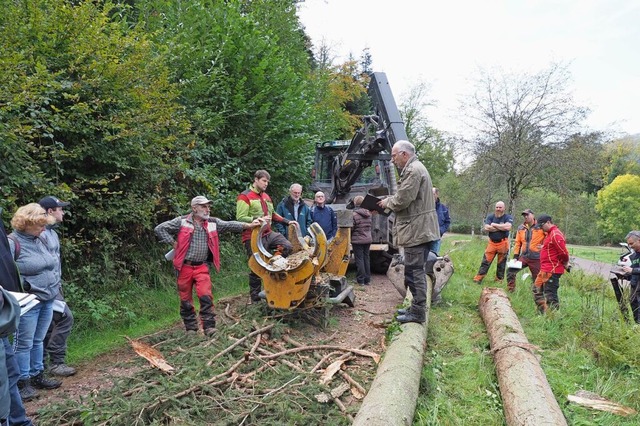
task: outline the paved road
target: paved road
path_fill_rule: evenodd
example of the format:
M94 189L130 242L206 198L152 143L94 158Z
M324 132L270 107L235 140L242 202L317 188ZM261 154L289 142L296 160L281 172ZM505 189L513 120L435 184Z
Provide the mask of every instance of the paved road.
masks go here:
M601 275L603 278L608 279L612 276L610 271L616 266L612 264L599 262L585 259L572 257L571 261L575 268L583 271L588 274Z

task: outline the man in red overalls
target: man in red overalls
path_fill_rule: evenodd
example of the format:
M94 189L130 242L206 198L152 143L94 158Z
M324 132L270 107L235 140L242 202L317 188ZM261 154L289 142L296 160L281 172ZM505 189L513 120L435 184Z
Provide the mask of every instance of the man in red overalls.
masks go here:
M219 241L218 234L225 232L239 232L261 225L257 219L249 223L226 221L210 216L210 206L212 202L203 196L197 196L191 200L191 213L159 224L155 229L156 234L162 242L173 244L174 250L173 264L177 274L177 284L180 301L180 313L187 332L198 332L198 326L192 295L194 285L200 306L200 319L204 335L213 335L215 331L215 318L209 270L209 265L213 264L218 272L220 268Z

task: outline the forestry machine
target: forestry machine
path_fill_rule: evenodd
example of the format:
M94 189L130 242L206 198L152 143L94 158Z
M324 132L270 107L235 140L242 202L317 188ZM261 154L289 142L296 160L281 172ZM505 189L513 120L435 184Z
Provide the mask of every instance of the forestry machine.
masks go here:
M391 163L391 148L397 140L407 140L407 135L385 73L375 71L371 76L368 92L371 101L372 115L363 116L363 126L357 130L351 141L340 140L318 143L316 147L316 153L311 190L324 192L328 203L337 212L340 221L340 213L349 207L354 196L370 194L376 196L392 195L397 191L396 175ZM373 243L371 247L371 267L373 272L386 273L396 250L391 237L392 217L375 214L373 218L372 231Z
M393 195L397 189L395 173L391 163L391 148L397 140L408 139L385 73L372 73L368 92L374 113L363 117L363 124L350 141L332 141L317 144L313 184L309 187L314 191L324 191L328 202L337 213L339 230L329 243L323 230L316 222L309 228L310 238L303 238L298 227L289 226L289 239L293 245L292 254L285 258L278 254L273 254L266 250L260 237L266 224L252 231L251 245L253 254L249 259L249 268L262 279L264 287L261 297L265 299L269 308L292 311L302 307L342 303L353 307L355 300L353 286L347 284L345 276L350 256L350 229L353 223L353 212L347 209L354 196L370 194L376 196ZM373 215L371 257L371 267L374 272L386 272L396 251L391 238L392 218L382 215Z

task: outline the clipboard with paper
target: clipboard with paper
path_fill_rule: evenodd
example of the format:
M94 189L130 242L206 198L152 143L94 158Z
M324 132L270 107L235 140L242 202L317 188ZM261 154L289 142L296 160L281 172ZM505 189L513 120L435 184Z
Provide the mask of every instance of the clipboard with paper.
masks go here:
M20 315L22 316L32 308L39 303L39 302L35 295L27 293L14 292L8 291L11 295L15 297L19 304L21 309Z
M385 216L389 216L392 211L389 209L382 209L377 203L382 200L376 197L369 194L366 194L360 206L360 207L371 211L375 211Z

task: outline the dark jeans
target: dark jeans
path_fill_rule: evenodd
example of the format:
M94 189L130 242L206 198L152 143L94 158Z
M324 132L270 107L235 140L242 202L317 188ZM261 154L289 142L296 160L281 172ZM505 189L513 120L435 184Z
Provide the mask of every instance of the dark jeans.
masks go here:
M9 423L12 426L31 426L32 424L31 420L26 416L26 412L18 390L17 384L19 377L19 369L13 348L9 342L8 338L2 338L2 342L4 346L6 359L6 365L8 376L9 393L11 400L11 405Z
M52 321L44 341L45 353L45 361L49 360L49 365L64 364L65 362L67 350L67 341L72 329L74 322L74 316L66 303L64 313L54 311Z
M435 241L416 246L404 248L404 279L405 285L411 292L413 296L412 304L409 309L412 314L416 316L419 321L424 321L426 316L426 306L427 280L425 268L429 253L434 246Z
M261 237L263 245L268 251L280 250L283 257L287 257L292 251L293 247L290 241L285 238L282 234L273 231ZM249 286L250 296L252 301L259 301L260 299L259 295L262 283L260 277L251 271L249 273ZM251 240L246 240L244 244L247 257L254 256L251 247Z
M352 244L357 271L356 280L358 284L362 284L366 285L370 283L371 279L370 264L370 244Z

